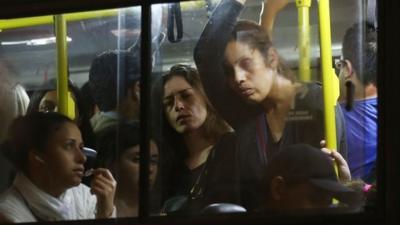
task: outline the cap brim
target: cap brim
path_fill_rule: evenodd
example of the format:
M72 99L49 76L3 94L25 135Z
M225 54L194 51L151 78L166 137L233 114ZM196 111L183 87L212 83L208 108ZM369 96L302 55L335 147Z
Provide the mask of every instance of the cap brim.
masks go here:
M360 197L359 193L350 188L345 186L339 182L337 181L326 179L310 179L310 182L314 185L324 190L331 192L335 198L341 202L351 205L355 204L358 200L359 201Z

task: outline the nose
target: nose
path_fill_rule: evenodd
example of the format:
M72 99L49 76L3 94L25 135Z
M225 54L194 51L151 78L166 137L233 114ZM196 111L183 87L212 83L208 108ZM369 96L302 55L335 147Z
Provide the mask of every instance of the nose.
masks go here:
M174 97L175 111L176 111L178 112L184 108L184 104L182 100L183 99L181 99L177 96Z
M82 164L86 162L87 158L83 151L79 148L77 148L76 155L76 160L78 163L82 163Z
M235 84L239 85L245 81L246 79L246 71L238 67L235 67L234 70L234 76L233 76Z

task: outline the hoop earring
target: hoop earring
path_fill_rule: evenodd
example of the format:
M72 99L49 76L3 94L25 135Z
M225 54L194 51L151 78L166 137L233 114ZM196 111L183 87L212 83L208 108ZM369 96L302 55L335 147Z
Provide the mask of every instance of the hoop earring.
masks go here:
M354 98L355 87L353 82L349 80L345 82L346 90L346 100L345 109L348 111L352 110L353 106Z

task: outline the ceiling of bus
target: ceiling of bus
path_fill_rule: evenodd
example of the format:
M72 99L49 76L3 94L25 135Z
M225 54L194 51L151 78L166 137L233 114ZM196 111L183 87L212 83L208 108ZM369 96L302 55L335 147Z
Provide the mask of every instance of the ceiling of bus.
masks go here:
M68 56L71 79L80 84L87 80L88 70L92 59L98 54L108 49L116 49L119 43L128 47L137 41L140 22L138 18L133 19L127 26L131 28L129 33L122 40L111 33L117 25L116 18L105 18L85 20L68 23L67 35L71 40L68 44ZM45 80L55 76L56 54L55 44L38 45L26 44L0 45L0 56L15 68L16 79L22 83L29 89L35 88ZM183 40L178 43L171 43L166 39L161 45L159 52L159 61L164 65L159 69L163 70L176 63L191 63L193 48L207 20L207 13L204 7L198 7L192 6L182 7L183 29ZM295 69L298 55L296 46L297 40L297 10L294 3L290 3L288 7L278 15L274 32L274 42L280 54ZM331 5L333 55L340 55L340 42L345 30L360 17L360 6L357 0L332 0ZM25 40L34 40L40 38L54 36L53 25L43 25L30 27L6 30L0 31L0 43L6 43ZM310 13L311 35L311 46L312 63L315 67L318 62L319 55L317 14L316 7L313 7ZM258 20L261 8L260 0L251 0L243 13L242 18ZM166 32L165 20L166 16L166 9L152 18L157 18L162 22L157 31Z

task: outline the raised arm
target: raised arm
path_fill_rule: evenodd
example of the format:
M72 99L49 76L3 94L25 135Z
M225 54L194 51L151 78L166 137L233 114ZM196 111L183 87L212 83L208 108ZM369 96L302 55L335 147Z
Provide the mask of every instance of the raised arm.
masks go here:
M273 28L275 19L278 13L288 4L288 0L264 0L263 10L262 10L260 18L260 24L265 31L266 31L272 41L273 33Z
M224 52L239 15L243 7L244 0L239 1L233 0L223 0L214 11L210 19L206 25L196 46L194 52L194 59L206 92L213 105L219 112L231 125L235 126L236 121L248 108L240 101L238 97L228 90L225 80L224 67L223 69L224 57Z

